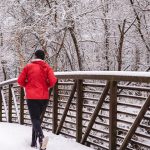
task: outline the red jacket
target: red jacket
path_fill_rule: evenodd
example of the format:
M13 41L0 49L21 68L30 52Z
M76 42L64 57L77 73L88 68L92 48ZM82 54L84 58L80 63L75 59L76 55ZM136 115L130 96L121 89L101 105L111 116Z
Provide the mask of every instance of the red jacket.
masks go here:
M35 59L30 63L25 66L18 78L18 82L20 86L25 87L25 97L28 99L33 99L38 100L44 99L42 100L49 99L49 88L52 88L55 84L57 80L57 79L54 75L54 73L52 69L45 61L39 59Z

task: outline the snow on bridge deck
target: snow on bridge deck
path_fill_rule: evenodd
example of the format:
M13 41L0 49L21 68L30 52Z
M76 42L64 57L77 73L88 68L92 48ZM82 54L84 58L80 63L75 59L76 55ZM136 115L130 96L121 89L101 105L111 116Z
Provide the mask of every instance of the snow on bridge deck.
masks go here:
M31 148L30 146L31 138L31 127L29 127L21 125L9 123L1 123L0 121L0 150L36 150L35 148ZM48 136L49 136L49 140L47 150L91 150L93 149L84 146L77 143L71 139L67 139L61 136L55 135L49 132L45 132L44 134Z

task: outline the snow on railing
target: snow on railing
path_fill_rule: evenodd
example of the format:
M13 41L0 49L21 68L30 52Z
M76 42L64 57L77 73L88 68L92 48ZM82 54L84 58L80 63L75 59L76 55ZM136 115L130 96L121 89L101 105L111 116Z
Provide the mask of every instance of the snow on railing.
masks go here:
M150 82L150 72L140 72L124 71L73 71L69 72L70 71L66 72L55 72L55 74L57 77L58 78L69 78L82 79L86 78L87 79L98 79L109 80L126 81L132 81L139 82L137 81L146 82ZM13 78L15 79L10 79L6 81L1 82L0 85L1 86L5 85L6 84L12 84L16 82L17 80L17 78Z

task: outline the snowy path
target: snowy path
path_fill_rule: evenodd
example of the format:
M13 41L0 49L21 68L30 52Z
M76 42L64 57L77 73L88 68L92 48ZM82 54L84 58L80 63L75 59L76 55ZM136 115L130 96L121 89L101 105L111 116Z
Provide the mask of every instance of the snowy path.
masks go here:
M31 132L31 128L26 126L22 126L17 124L1 123L0 121L0 150L37 150L35 149L30 147ZM70 139L67 139L61 136L53 135L55 134L44 132L46 133L44 134L49 136L49 141L47 150L93 150L93 149L86 147L77 143Z

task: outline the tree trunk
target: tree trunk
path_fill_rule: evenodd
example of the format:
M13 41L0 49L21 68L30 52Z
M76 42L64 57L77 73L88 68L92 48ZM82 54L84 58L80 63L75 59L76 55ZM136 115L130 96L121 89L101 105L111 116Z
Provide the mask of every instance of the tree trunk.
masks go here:
M135 66L134 71L138 71L139 70L140 56L139 50L137 47L136 47L135 51L136 49L135 54Z
M104 56L106 63L106 70L109 71L110 69L110 63L109 56L110 58L109 53L109 41L110 43L109 38L109 33L110 35L109 30L109 20L107 19L107 15L109 11L110 0L109 2L109 0L103 1L101 0L102 6L103 11L104 19L102 19L102 21L104 25L104 33L105 31L104 35L105 41L104 46L105 44L104 48L105 46L105 56Z
M16 51L19 59L19 63L20 65L19 68L20 66L19 70L19 74L21 72L25 65L25 57L22 51L21 50L21 33L16 33L16 38L15 36L16 41L15 39Z
M77 56L78 63L79 67L80 72L81 71L83 67L82 66L82 62L81 55L78 44L77 39L75 35L74 30L71 26L69 29L68 27L69 30L74 44Z
M106 70L109 71L110 70L110 66L109 57L109 33L108 29L109 31L108 26L108 22L109 21L105 20L105 25L104 23L105 31L105 42L106 54L105 59L106 57L106 65L107 63Z
M4 43L3 38L3 34L1 30L1 27L0 29L0 46L2 47Z
M137 29L142 40L145 45L145 46L147 50L147 55L146 53L147 57L147 65L149 65L150 63L150 47L147 42L142 31L141 26L142 22L141 24L141 20L134 6L134 1L132 0L130 0L130 2L133 8L134 13L136 17L137 23Z
M118 63L118 71L121 71L122 69L122 56L123 46L125 35L125 27L126 21L125 19L123 23L122 30L119 24L118 26L119 26L120 33L120 37L118 51L117 61Z
M78 64L79 70L82 70L83 66L82 65L82 59L81 54L78 43L75 33L75 29L74 31L75 27L75 22L74 21L71 13L69 13L67 17L68 21L68 27L69 25L68 29L70 33L71 37L73 41L73 43L75 47L75 52L76 50ZM70 0L66 0L68 7L69 8L73 7L72 2Z

